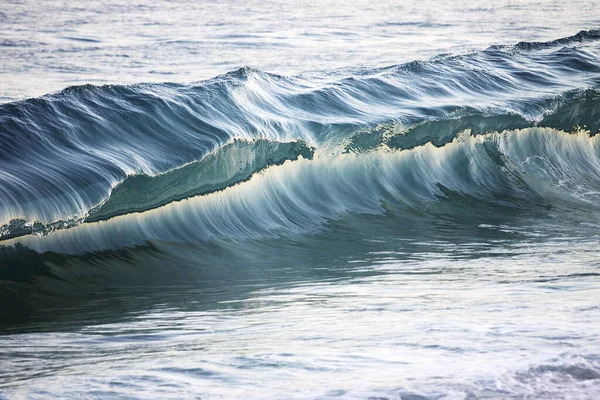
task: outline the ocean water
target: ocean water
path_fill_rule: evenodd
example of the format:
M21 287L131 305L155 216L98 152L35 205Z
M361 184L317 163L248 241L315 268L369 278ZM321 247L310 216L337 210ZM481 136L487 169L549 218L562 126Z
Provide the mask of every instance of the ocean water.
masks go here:
M0 7L0 398L394 399L600 399L600 5L593 1L403 2L205 2L155 1L121 2L113 0L82 3L51 1L7 1Z

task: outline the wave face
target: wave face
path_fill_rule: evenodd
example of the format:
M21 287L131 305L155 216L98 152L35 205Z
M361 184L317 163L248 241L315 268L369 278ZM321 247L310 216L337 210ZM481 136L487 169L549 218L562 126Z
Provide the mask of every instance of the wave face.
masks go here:
M141 84L130 86L75 86L44 97L0 105L0 241L30 234L44 236L66 229L58 239L30 239L41 245L61 242L60 251L84 251L144 242L153 239L194 241L220 237L253 237L284 232L305 233L344 213L386 213L387 207L436 209L441 200L457 195L495 204L520 207L535 198L536 204L580 203L594 207L600 174L596 134L600 128L600 31L583 31L574 36L544 43L520 43L514 46L494 46L482 51L374 69L357 69L287 77L245 68L196 84ZM84 236L94 237L89 248Z

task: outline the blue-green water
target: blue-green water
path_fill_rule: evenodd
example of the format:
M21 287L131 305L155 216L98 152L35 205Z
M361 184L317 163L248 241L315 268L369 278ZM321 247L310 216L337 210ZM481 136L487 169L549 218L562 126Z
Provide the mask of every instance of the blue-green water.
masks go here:
M0 398L356 398L425 399L521 398L590 399L600 397L600 212L600 39L598 6L591 2L502 2L484 7L424 1L417 4L357 3L340 10L330 4L228 4L189 5L170 3L84 5L8 3L0 14L0 242Z

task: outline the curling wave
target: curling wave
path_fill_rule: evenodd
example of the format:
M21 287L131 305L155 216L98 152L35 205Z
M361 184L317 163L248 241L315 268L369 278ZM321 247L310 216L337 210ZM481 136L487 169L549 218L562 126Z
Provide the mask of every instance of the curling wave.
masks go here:
M524 43L377 69L358 69L285 77L245 68L197 84L143 84L128 86L77 86L39 98L0 105L0 241L32 233L39 235L66 230L49 238L19 239L39 249L59 248L66 252L118 247L154 239L191 241L222 237L253 237L287 232L308 233L343 213L383 213L394 207L423 209L452 194L517 208L529 203L555 205L561 201L594 207L599 185L597 133L600 127L600 33L586 30L574 36L545 43Z

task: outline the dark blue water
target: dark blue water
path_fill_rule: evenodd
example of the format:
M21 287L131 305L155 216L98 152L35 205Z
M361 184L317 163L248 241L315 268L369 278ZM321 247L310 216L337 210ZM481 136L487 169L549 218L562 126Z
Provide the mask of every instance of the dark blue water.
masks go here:
M3 27L0 131L0 397L15 398L240 398L594 398L600 395L600 265L598 228L600 224L600 31L593 29L598 7L584 1L567 14L562 4L504 4L437 15L432 4L410 5L356 4L337 17L330 6L286 6L306 13L299 27L332 21L322 32L274 25L272 13L228 13L220 23L211 20L219 5L143 4L75 7L47 2L34 11L13 2L0 14L14 30ZM234 49L238 60L254 59L253 65L218 72ZM149 68L159 63L174 76L155 83ZM59 15L44 29L30 22L39 14ZM119 70L107 64L110 54L132 58ZM311 59L309 48L323 39L322 59ZM254 34L236 34L232 28L251 24ZM209 48L222 54L207 52L201 64L194 53ZM186 12L205 17L193 23L189 16L173 25ZM29 49L36 49L31 64L23 63ZM121 35L129 20L135 35ZM287 47L288 58L279 57L277 46ZM548 16L564 14L562 25ZM439 1L440 10L456 7ZM190 65L184 74L174 65ZM14 39L20 31L30 39Z

